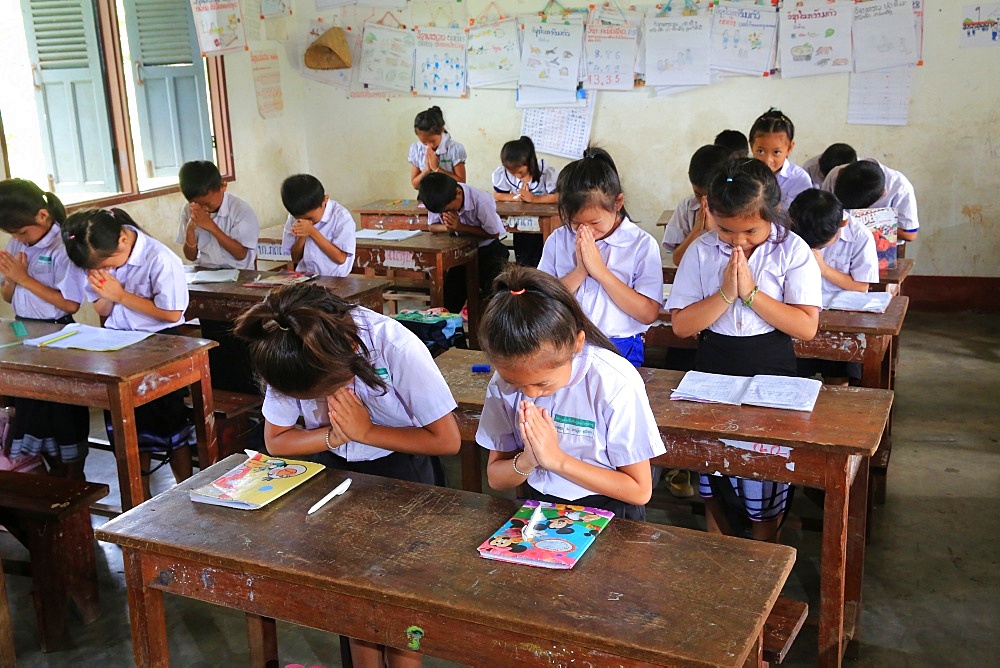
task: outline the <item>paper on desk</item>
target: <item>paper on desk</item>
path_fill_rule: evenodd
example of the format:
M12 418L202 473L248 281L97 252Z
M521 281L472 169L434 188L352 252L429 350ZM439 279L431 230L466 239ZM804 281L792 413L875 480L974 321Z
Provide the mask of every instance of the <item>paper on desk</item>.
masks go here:
M23 344L37 347L58 348L66 349L71 348L94 351L112 351L121 349L143 340L152 334L148 332L113 330L76 323L66 325L61 331L44 336L25 340Z
M764 407L803 411L812 411L822 385L821 381L815 379L767 375L759 375L752 378L742 398L742 403Z
M824 296L824 308L831 310L860 311L878 313L885 313L893 295L888 292L861 292L844 290L830 293Z
M741 404L741 398L749 384L751 379L746 377L707 373L695 371L688 371L671 395L671 400L687 400L708 403L719 403L737 405Z
M237 269L221 269L217 270L203 270L186 274L186 280L187 284L215 283L234 282L237 280L239 272Z
M356 232L356 239L370 239L392 241L397 241L411 238L420 234L421 230L404 230L400 229L392 230L363 229Z

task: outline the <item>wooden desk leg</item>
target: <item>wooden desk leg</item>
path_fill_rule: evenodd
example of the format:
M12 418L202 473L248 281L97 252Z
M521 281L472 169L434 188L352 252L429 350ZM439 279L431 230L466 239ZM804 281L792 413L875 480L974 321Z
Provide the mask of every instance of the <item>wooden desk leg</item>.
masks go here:
M119 480L122 510L127 511L145 500L138 449L138 442L133 398L126 384L108 387L110 411L112 417L113 433Z
M132 633L135 664L140 668L155 667L169 668L169 657L162 592L146 587L142 554L136 550L122 547L125 571L130 623Z
M466 264L466 287L467 291L469 348L479 350L478 339L478 329L480 318L481 310L478 269L478 255L474 254L471 262Z
M62 535L54 538L64 546L59 553L60 563L57 567L65 571L68 598L72 601L84 623L91 623L100 616L99 593L93 531L89 509L84 508L71 519L63 522Z
M217 436L215 428L214 403L212 391L208 352L203 352L194 357L194 362L201 369L200 382L190 386L197 439L199 466L203 470L218 460L218 453Z
M430 307L444 307L444 282L447 271L444 267L444 261L441 253L438 253L435 261L435 265L431 278L429 290L430 302Z
M744 668L761 668L768 665L763 661L763 631L762 631L755 644L748 655L744 663Z
M858 636L860 629L860 619L862 600L862 586L866 540L867 536L866 527L869 506L868 502L868 487L870 458L857 456L860 461L850 490L846 562L845 603L845 627L848 632L847 657L857 658L859 646Z
M264 617L250 613L246 613L246 620L250 653L249 660L249 665L253 667L266 668L278 668L279 664L276 630L276 621L272 618Z
M849 474L847 458L830 456L827 461L825 475L825 492L821 557L821 591L819 625L819 666L834 667L840 666L843 654L844 604L847 545L849 522L848 516L850 487L848 482Z
M15 666L16 662L14 641L12 623L7 599L4 575L2 567L0 569L0 665L5 666Z
M461 444L460 454L461 466L461 488L465 491L480 493L482 492L482 472L481 454L482 448L474 441L467 441L463 440Z

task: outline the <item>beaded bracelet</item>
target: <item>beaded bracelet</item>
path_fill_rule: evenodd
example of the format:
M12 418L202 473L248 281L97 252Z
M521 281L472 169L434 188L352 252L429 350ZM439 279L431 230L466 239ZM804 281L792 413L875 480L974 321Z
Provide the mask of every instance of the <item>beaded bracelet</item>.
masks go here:
M752 307L752 303L755 295L759 292L759 286L755 286L749 294L747 298L742 300L744 306L748 307Z
M325 442L327 449L331 451L335 449L331 444L330 440L330 436L332 432L332 424L328 429L325 435Z
M734 300L730 300L725 294L722 288L720 286L719 293L719 294L724 301L727 305L732 305L734 302Z
M523 454L523 451L517 453L512 460L512 465L515 472L520 475L526 477L530 476L531 471L527 472L523 472L517 468L517 458Z

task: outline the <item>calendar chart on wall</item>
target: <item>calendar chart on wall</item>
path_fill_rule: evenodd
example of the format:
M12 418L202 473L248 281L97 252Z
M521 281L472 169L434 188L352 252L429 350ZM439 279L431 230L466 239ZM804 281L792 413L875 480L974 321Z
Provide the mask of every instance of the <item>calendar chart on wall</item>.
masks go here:
M530 137L534 143L537 151L572 159L579 159L588 145L592 126L595 92L588 95L586 105L581 107L551 108L529 108L524 110L521 133Z

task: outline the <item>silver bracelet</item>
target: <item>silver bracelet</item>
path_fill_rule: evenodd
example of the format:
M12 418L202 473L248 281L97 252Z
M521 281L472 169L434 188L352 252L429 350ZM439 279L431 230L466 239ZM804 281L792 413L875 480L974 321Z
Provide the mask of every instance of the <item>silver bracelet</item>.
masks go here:
M327 449L331 451L335 449L331 444L330 439L330 435L332 431L332 424L328 429L325 435L325 442Z
M517 468L517 459L523 454L523 450L514 456L512 460L512 465L515 472L520 475L528 478L533 470L528 472L523 472Z

